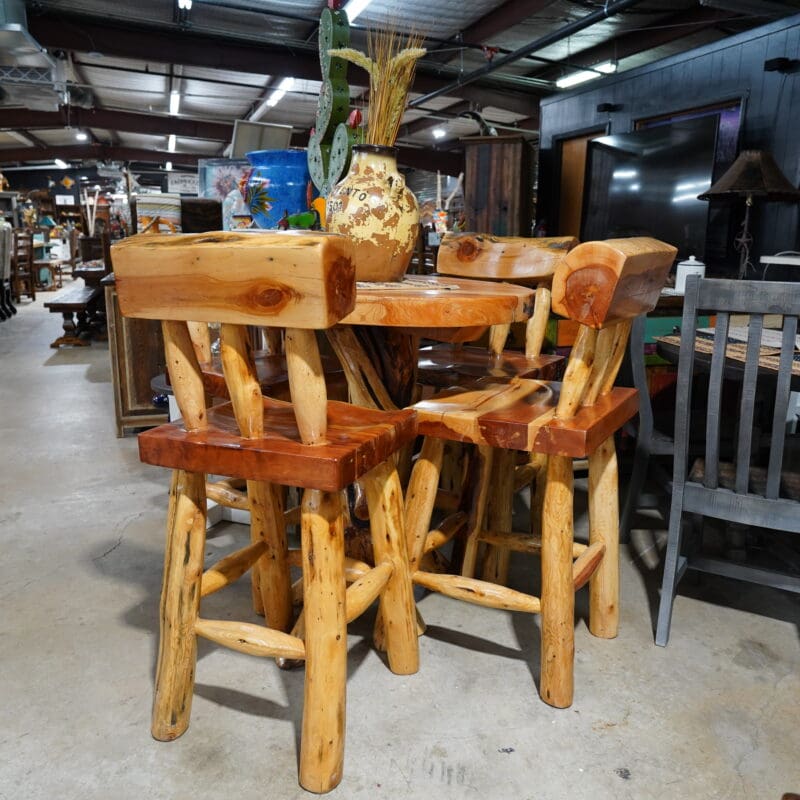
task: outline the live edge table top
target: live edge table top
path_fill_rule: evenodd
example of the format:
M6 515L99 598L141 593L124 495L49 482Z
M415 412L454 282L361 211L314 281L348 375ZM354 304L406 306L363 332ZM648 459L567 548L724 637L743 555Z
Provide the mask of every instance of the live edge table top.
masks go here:
M505 283L472 280L436 275L408 275L403 281L396 283L358 283L355 309L342 320L342 324L405 328L457 328L487 326L527 320L532 311L534 298L532 289Z

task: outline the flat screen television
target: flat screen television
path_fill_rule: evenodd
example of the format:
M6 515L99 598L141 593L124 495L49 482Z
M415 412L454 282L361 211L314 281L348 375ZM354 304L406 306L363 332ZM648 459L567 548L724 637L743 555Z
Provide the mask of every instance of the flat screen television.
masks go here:
M625 134L601 137L590 142L587 157L588 186L584 195L582 241L647 235L675 245L680 259L693 255L704 261L709 254L708 238L709 202L697 200L697 196L710 187L714 171L719 115L710 115L692 119L677 121Z

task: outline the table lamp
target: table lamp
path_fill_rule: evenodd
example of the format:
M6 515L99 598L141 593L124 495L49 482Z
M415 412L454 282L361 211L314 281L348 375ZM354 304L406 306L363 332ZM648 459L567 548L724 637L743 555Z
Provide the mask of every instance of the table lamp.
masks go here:
M750 231L750 212L755 200L800 202L800 190L794 187L785 176L769 152L758 150L746 150L741 152L734 162L719 180L714 183L708 191L698 196L698 199L711 201L720 200L734 201L741 198L745 198L745 214L740 232L734 241L735 248L740 255L738 279L744 278L748 268L752 266L750 259L750 249L753 240Z

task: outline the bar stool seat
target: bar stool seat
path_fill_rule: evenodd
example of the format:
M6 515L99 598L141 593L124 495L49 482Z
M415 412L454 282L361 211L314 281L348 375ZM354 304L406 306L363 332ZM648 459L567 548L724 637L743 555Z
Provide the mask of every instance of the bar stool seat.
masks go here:
M327 402L327 430L324 443L313 447L303 444L292 404L264 396L262 400L264 431L258 438L244 439L240 434L232 402L214 406L207 410L208 425L203 431L187 431L180 420L139 434L140 459L145 463L165 467L262 481L325 491L340 491L383 462L397 450L414 439L417 433L414 410L383 412L334 401Z

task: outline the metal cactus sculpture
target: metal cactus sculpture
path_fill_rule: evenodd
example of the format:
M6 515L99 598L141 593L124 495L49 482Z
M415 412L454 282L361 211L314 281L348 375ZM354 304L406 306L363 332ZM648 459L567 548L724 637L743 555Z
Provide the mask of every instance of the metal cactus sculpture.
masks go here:
M319 49L322 80L315 125L308 145L308 165L311 178L320 195L325 197L345 173L349 165L351 146L358 141L359 132L346 124L350 108L349 87L347 81L347 63L344 59L330 56L329 50L348 46L350 37L349 24L346 13L338 8L339 3L334 0L322 12L319 28Z

